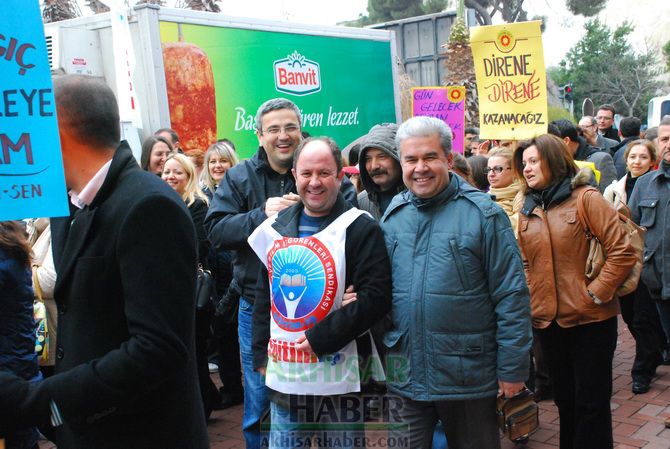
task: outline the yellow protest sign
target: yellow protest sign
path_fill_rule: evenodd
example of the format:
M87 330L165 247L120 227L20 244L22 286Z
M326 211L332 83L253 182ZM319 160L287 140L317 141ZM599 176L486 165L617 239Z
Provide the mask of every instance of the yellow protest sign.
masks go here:
M470 38L476 75L479 101L480 137L487 139L527 139L547 132L547 105L546 76L539 20L501 25L475 27L470 29Z

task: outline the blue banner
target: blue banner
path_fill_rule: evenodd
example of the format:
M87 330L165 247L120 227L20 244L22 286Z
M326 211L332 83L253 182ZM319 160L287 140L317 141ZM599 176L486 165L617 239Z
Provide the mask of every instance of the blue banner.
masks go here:
M0 220L8 220L35 217L51 217L68 215L68 205L51 77L44 32L38 0L3 0L3 13L0 19Z

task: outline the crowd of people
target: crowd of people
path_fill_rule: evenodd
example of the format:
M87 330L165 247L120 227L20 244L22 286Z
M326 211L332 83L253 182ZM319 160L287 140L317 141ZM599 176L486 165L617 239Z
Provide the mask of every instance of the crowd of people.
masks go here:
M53 81L71 216L0 224L0 434L9 449L35 449L40 432L63 448L208 448L206 422L212 411L243 403L242 431L248 448L363 447L369 444L363 425L373 414L388 425L388 441L399 447L500 448L496 397L512 398L528 386L538 402L553 398L559 410L561 449L613 449L611 409L612 367L620 312L636 342L631 393L648 393L659 364L670 363L670 276L664 263L670 256L668 210L670 195L670 116L642 135L640 119L626 116L614 131L614 108L604 104L594 117L550 122L546 133L525 141L481 140L477 128L466 128L464 155L452 151L452 130L438 118L414 117L401 124L380 123L342 150L330 137L305 137L299 108L289 99L273 98L260 105L254 120L259 147L251 158L240 161L233 142L224 138L205 149L183 148L174 129L160 129L143 142L139 163L120 139L118 108L112 91L96 78L62 75ZM646 229L643 255L637 252L620 222L625 215ZM198 269L212 272L216 301L196 305L195 292L202 287ZM630 295L616 294L641 257L644 262L640 281ZM604 249L604 261L592 275L585 269L594 240ZM36 353L35 312L42 303L46 315ZM209 372L218 371L222 387L217 389Z

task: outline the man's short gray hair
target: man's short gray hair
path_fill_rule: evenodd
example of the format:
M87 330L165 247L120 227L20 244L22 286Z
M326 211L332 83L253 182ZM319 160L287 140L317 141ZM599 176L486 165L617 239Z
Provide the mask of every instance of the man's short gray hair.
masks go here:
M437 118L426 116L418 116L409 119L402 124L399 128L396 135L396 144L399 149L403 140L414 137L429 137L433 135L439 135L441 146L447 156L452 151L452 131L447 124Z
M302 124L301 113L298 107L290 100L283 98L275 98L265 101L258 109L255 118L255 123L256 129L259 133L262 132L262 117L266 114L273 111L284 109L288 109L295 113L298 119L298 124L302 129Z

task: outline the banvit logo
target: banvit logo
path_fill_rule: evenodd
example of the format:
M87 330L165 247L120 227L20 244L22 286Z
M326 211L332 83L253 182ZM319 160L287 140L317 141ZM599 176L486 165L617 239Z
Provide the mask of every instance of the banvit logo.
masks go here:
M307 59L296 51L295 51L286 58L275 61L274 66L275 85L277 91L300 96L308 95L320 91L321 89L320 68L318 63Z

